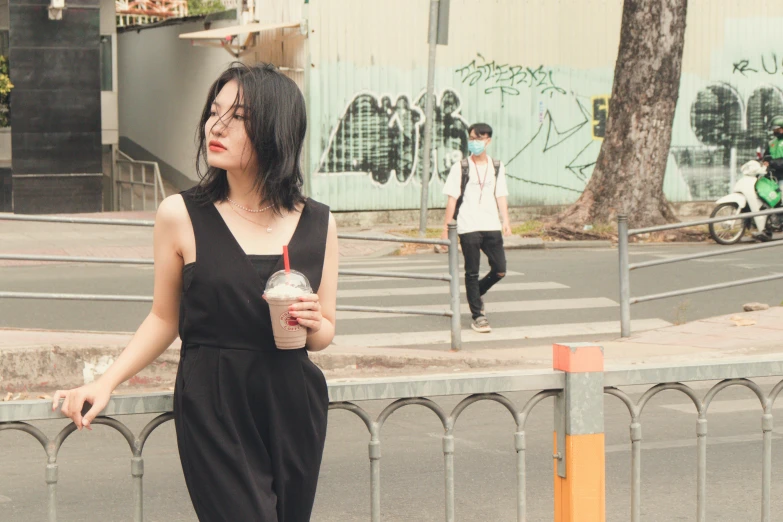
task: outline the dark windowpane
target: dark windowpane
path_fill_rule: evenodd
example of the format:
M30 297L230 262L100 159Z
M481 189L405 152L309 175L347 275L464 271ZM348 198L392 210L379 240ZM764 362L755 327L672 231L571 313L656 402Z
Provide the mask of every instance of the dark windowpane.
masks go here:
M112 63L112 40L111 36L101 36L100 48L101 62L101 91L113 91L113 76L112 72L113 68Z
M9 50L9 30L0 30L0 55L4 56L8 56Z

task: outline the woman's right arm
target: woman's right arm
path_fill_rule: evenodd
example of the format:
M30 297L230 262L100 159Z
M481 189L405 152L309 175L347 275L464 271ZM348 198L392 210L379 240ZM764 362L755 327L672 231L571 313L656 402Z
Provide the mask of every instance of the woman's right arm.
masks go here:
M58 390L53 397L53 409L57 408L60 399L64 399L61 411L73 420L78 429L89 428L92 420L105 408L114 389L150 364L168 348L177 336L179 308L182 280L183 259L181 253L182 238L189 225L186 208L181 196L175 195L165 199L157 211L154 229L154 287L152 308L123 352L99 379L92 383L70 390ZM90 410L82 418L82 410L86 401L91 404Z

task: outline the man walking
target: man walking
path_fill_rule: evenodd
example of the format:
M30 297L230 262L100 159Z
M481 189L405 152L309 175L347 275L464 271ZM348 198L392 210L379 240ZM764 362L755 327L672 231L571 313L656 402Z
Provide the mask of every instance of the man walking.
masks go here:
M488 124L480 123L470 126L468 148L471 156L453 165L448 176L443 192L448 198L442 237L447 239L448 223L456 216L459 237L464 259L466 293L472 316L472 329L485 334L492 330L486 317L482 296L496 283L506 275L506 262L503 244L503 235L511 235L511 228L508 214L506 178L504 166L487 155L486 150L491 141L493 130ZM479 281L480 258L482 250L488 258L490 271ZM502 225L498 212L502 215Z

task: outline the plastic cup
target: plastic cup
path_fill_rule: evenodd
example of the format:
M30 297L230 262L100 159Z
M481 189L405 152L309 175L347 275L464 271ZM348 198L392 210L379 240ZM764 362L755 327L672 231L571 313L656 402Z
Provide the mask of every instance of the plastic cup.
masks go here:
M296 318L291 315L288 309L290 305L299 302L299 297L311 294L312 290L306 276L294 270L288 272L281 270L272 275L267 282L264 294L269 307L275 343L278 349L299 349L305 347L307 334L307 329L299 324Z

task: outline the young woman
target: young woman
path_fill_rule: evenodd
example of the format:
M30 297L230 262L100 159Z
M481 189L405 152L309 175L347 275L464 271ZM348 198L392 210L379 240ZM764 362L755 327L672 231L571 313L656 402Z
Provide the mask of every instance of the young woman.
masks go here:
M299 161L306 129L305 101L295 83L268 65L233 65L211 86L201 120L197 164L207 161L206 173L199 167L200 183L192 189L167 198L158 209L154 231L155 284L152 309L123 353L97 381L73 390L55 392L53 408L64 398L61 409L80 429L87 428L108 402L112 391L156 359L180 333L182 348L175 389L174 412L179 451L188 489L199 521L306 522L310 519L325 439L328 403L326 380L306 352L325 349L334 338L338 256L336 226L327 207L303 196ZM283 268L282 247L288 245L292 268L306 274L315 293L301 298L289 311L308 331L306 348L291 350L276 349L268 306L262 296L268 276ZM92 405L85 415L81 413L86 401Z

